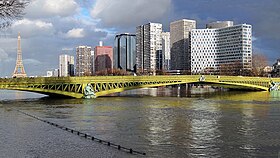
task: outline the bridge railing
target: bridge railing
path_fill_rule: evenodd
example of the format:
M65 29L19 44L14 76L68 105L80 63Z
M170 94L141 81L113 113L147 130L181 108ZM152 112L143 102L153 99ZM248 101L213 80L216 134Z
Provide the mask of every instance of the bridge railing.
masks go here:
M53 83L74 82L79 82L96 81L101 82L101 81L105 82L128 81L148 81L155 80L153 81L168 80L190 80L195 81L199 79L200 75L181 75L175 76L177 75L166 76L162 75L162 76L157 75L159 76L100 76L78 77L50 77L24 78L0 78L0 83L3 84L10 84L31 83ZM228 76L205 75L205 79L209 81L209 80L214 81L218 81L239 82L268 82L272 80L276 82L280 82L280 78L275 78L253 77L231 76L229 76Z
M163 76L100 76L78 77L52 77L20 78L0 78L0 87L14 86L18 86L22 87L30 85L43 85L50 84L48 85L61 84L76 84L99 83L114 83L137 82L160 82L177 81L181 83L186 83L195 82L199 81L200 75L180 75L176 76L176 75L167 76L161 75ZM270 81L272 80L275 82L280 82L280 78L276 78L254 77L232 76L230 76L205 75L205 81L212 82L221 82L234 83L243 84L256 85L266 87L270 87Z

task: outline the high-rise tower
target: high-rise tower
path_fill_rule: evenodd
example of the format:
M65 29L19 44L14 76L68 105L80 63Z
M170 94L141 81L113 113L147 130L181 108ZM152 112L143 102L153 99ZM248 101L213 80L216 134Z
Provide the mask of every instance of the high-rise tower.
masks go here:
M65 54L63 54L59 56L59 77L75 76L74 75L74 56L72 56Z
M190 54L189 47L190 45L189 40L190 42L189 35L191 30L196 28L196 21L192 20L184 19L176 21L175 21L170 24L170 33L171 53L171 69L174 70L185 70L190 71L191 67L190 62Z
M121 69L127 71L134 71L136 64L136 35L134 34L130 34L126 33L124 34L119 34L115 36L115 45L113 55L114 60L113 62L114 66L113 67L117 69Z
M93 73L93 63L92 48L88 46L80 46L76 47L76 76L91 76Z
M138 71L143 72L156 71L154 70L160 69L162 68L161 63L162 65L161 59L162 61L162 36L161 38L162 30L162 24L158 23L150 23L136 27L136 62Z
M21 40L20 33L18 33L18 42L17 57L15 69L12 77L17 77L15 78L21 77L25 77L27 76L25 72L22 60L22 55L21 46L21 42L20 44Z
M170 32L162 32L162 54L163 62L162 60L163 64L163 70L170 70Z

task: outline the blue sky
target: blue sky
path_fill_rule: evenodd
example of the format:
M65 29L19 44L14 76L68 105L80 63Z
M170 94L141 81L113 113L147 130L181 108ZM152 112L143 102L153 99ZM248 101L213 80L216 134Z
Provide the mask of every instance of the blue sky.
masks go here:
M183 18L197 20L197 28L204 28L207 22L227 20L232 20L235 24L246 23L253 25L253 33L254 39L253 43L254 53L263 54L267 56L270 64L280 57L280 28L280 0L170 0L33 0L25 10L26 14L23 19L14 23L11 28L0 31L0 76L11 76L14 69L16 57L17 37L17 32L21 31L22 39L22 49L25 67L27 74L33 76L46 75L46 71L53 69L58 67L58 55L65 54L75 55L75 47L79 45L88 45L93 47L97 45L100 40L104 41L104 44L113 46L113 40L116 33L130 32L134 34L136 26L150 22L157 22L162 23L165 31L169 31L170 22Z

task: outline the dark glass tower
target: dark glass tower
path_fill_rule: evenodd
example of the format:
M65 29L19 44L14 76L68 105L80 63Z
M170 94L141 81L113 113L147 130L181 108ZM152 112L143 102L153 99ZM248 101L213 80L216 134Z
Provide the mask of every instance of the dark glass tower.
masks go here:
M136 65L136 35L134 34L120 34L115 36L115 42L113 58L114 58L114 68L129 71L134 71L135 73Z

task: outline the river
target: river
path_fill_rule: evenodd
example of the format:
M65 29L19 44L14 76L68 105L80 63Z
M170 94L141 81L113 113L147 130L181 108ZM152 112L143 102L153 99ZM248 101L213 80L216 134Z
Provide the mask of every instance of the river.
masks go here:
M134 90L92 100L76 99L53 99L45 96L32 93L13 91L0 91L0 157L66 157L159 157L163 158L180 157L252 157L278 157L280 152L280 92L243 92L217 91L207 88L194 87L190 90L174 88L167 88ZM22 111L35 116L91 135L97 138L115 143L138 151L145 152L146 156L131 154L116 149L75 135L23 114L16 110Z

